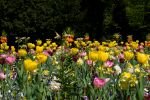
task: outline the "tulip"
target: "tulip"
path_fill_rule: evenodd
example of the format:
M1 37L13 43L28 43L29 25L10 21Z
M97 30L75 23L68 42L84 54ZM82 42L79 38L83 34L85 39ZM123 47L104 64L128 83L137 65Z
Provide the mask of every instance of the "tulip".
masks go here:
M28 43L27 45L29 49L31 49L35 48L35 45L32 43Z
M9 55L5 54L1 54L0 57L0 64L4 64L5 62L5 58Z
M15 47L13 46L11 46L11 51L14 52L15 52Z
M5 58L9 55L5 54L2 54L1 53L0 58Z
M25 60L24 61L24 68L28 71L32 72L37 69L38 65L39 64L35 61L30 60L32 59L27 59Z
M30 53L33 55L35 54L35 50L34 49L30 49L29 52Z
M112 67L114 64L114 62L109 60L105 62L104 65L104 66L108 67Z
M5 58L5 62L8 64L13 64L16 60L17 59L13 56L9 56Z
M44 55L49 56L49 52L46 50L44 50L43 53Z
M86 63L90 66L91 66L93 62L91 61L93 60L87 60Z
M109 57L109 54L107 52L99 51L98 54L98 59L103 62L107 61Z
M37 56L36 56L38 61L41 63L45 63L46 62L48 57L44 54L37 54Z
M18 51L18 55L21 57L26 56L27 55L27 51L24 49L19 49Z
M133 52L125 51L124 54L124 58L127 60L131 60L134 56Z
M7 41L7 37L5 36L1 36L0 39L1 44L2 43L6 43Z
M42 53L44 48L41 46L36 46L36 53Z
M148 60L148 56L146 54L142 53L137 53L137 61L142 64L145 64Z
M106 78L104 79L96 77L95 77L93 81L93 85L97 88L101 88L104 87L106 83L110 80L110 78Z
M82 57L86 56L86 52L82 52L78 54L81 56Z
M73 55L75 55L80 51L76 48L71 48L71 54Z
M123 63L125 59L124 60L124 56L121 52L121 54L119 54L118 59L119 57L119 62L122 63Z
M89 59L93 61L99 60L98 59L98 53L96 51L93 51L89 52Z
M37 47L38 46L40 46L42 44L42 40L36 40Z
M4 72L0 71L0 80L2 80L6 78L6 74L5 76Z

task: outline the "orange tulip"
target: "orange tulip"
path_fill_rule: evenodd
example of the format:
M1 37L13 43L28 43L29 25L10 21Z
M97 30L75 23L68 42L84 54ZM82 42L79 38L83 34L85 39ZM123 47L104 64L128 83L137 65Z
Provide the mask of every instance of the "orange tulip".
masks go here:
M7 41L7 37L5 36L1 36L0 39L1 44L2 43L6 43Z
M73 38L66 37L68 38L66 40L70 43L72 43L74 41Z

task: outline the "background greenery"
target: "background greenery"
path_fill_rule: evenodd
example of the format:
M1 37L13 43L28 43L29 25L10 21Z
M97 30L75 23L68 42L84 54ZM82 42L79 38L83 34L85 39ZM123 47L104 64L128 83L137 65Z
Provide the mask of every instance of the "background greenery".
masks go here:
M137 40L138 39L144 40L144 38L140 38L144 36L150 31L149 29L150 27L149 21L150 22L150 8L150 1L148 0L93 0L95 1L89 0L0 0L0 31L2 32L3 30L7 32L9 37L20 36L29 36L37 38L54 37L54 32L56 31L60 33L62 33L66 27L70 27L75 30L75 32L83 34L87 32L91 34L89 35L94 39L102 39L103 36L108 37L114 33L117 32L121 32L124 38L127 34L133 34Z

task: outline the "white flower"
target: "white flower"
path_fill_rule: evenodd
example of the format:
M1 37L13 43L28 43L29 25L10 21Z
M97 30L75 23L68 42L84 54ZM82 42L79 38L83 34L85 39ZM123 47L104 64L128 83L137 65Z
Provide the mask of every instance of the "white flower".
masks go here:
M119 65L118 64L114 66L114 70L115 69L117 74L120 74L122 71Z
M51 81L50 86L51 89L56 91L60 90L60 88L61 84L55 81Z

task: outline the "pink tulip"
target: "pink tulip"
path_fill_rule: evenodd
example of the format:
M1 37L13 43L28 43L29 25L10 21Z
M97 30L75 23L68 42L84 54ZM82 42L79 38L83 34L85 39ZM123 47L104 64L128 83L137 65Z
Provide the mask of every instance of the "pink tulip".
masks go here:
M145 48L141 45L140 44L139 49L143 49Z
M5 58L9 55L5 54L2 54L1 53L0 58Z
M128 48L125 46L124 45L123 50L126 50Z
M120 63L123 63L125 59L124 58L124 54L121 53L118 57L120 59L118 59Z
M49 55L48 51L44 50L46 51L43 51L43 54L47 55L45 56L49 56Z
M1 54L0 57L0 64L4 64L5 62L5 58L9 55L5 54Z
M124 54L120 53L122 54L119 54L118 58L123 59L124 59Z
M95 77L93 81L93 85L97 88L101 88L105 86L105 85L110 79L111 78L100 79L102 78Z
M93 60L87 60L86 63L90 66L91 66L93 62L91 61Z
M114 62L109 60L105 62L104 65L104 66L108 67L112 67L114 64Z
M81 52L78 54L82 57L86 56L87 53L85 52Z
M5 58L5 62L8 64L13 64L16 60L17 59L13 56L9 56Z
M5 76L4 72L0 71L0 80L2 80L6 78L6 74Z
M45 50L44 49L43 53L48 56L52 56L54 52L53 50L49 49Z

